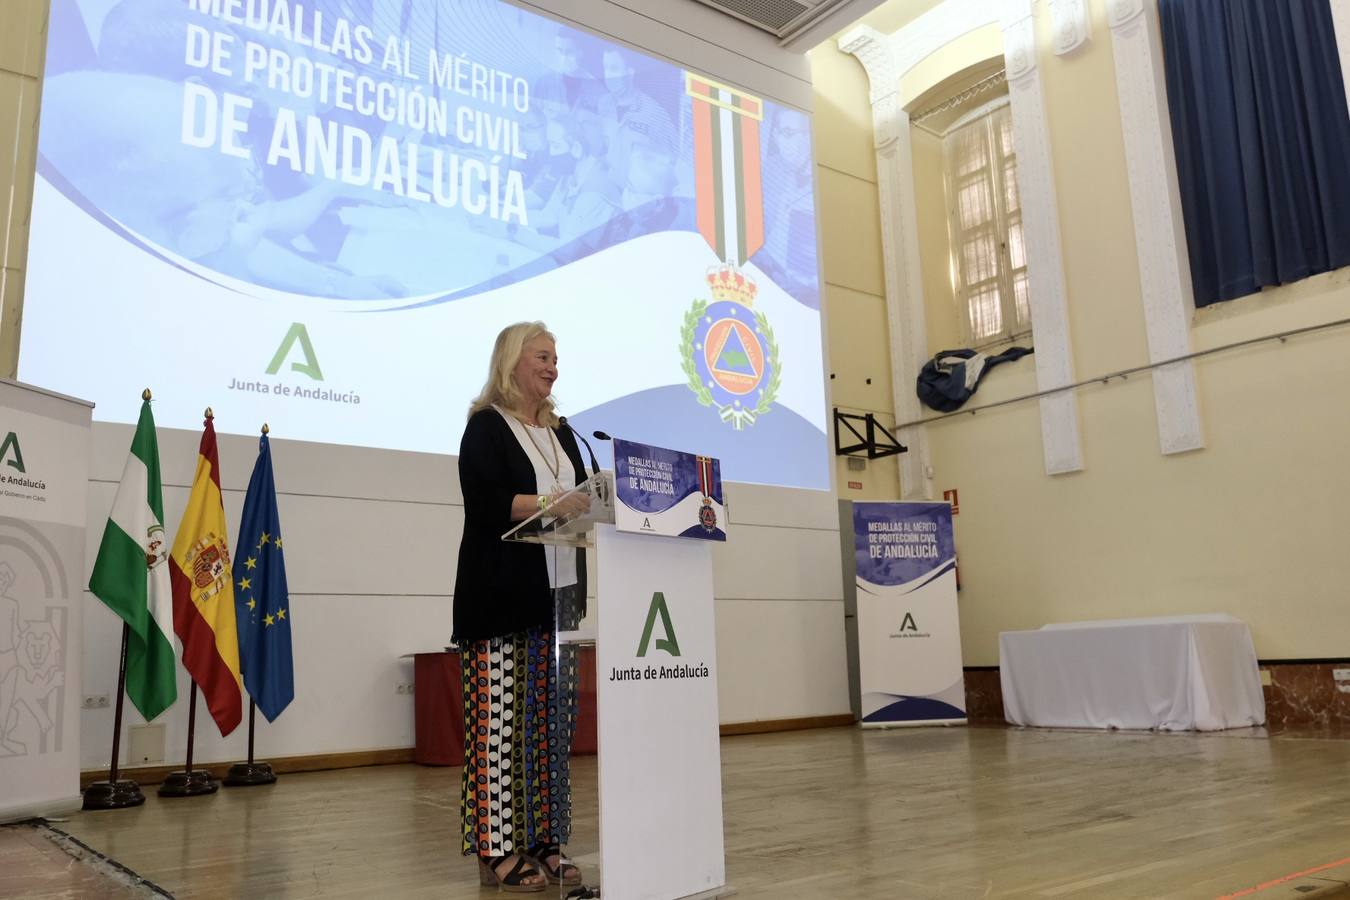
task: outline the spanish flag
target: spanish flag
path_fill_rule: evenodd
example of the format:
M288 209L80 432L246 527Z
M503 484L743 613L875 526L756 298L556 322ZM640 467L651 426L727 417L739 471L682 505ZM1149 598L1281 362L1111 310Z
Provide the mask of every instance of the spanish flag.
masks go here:
M183 664L202 691L209 710L223 737L233 731L242 718L239 655L231 563L227 543L227 529L223 510L217 442L209 409L190 497L173 545L169 565L172 588L174 629L183 646Z

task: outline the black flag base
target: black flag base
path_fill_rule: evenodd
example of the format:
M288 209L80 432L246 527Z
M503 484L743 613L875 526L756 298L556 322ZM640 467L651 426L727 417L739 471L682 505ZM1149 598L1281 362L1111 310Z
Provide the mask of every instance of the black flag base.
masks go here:
M113 781L94 782L84 791L82 809L87 810L103 810L128 808L143 805L146 799L137 782L129 779Z
M270 765L265 762L246 762L235 764L231 766L223 782L227 786L248 786L274 784L277 780L277 776Z
M162 797L188 797L216 793L221 785L207 770L172 771L166 776L157 793Z

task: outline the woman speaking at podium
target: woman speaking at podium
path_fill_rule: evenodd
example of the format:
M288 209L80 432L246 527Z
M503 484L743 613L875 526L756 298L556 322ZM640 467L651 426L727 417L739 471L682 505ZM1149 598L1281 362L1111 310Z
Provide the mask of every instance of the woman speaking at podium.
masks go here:
M560 856L570 828L569 760L574 700L568 671L560 688L554 653L555 593L563 627L575 628L585 610L584 552L500 540L513 525L545 509L563 514L586 510L590 498L560 496L586 477L576 440L556 415L551 395L558 373L555 339L542 322L521 322L505 328L496 338L486 384L471 406L460 448L459 471L466 513L454 593L454 638L461 650L466 742L462 787L463 853L478 856L481 883L515 892L543 891L547 883L580 884L580 871ZM550 734L549 710L563 720Z

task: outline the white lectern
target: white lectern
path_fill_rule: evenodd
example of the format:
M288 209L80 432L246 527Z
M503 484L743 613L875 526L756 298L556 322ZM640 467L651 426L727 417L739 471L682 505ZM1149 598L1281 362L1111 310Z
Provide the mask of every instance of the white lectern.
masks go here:
M552 555L594 546L596 598L584 621L595 626L580 628L571 602L556 602L556 657L562 694L576 696L575 641L597 641L599 854L577 853L585 885L599 884L600 896L620 900L664 900L726 896L735 892L725 884L711 548L702 541L618 531L615 527L613 485L601 472L568 494L590 497L590 512L555 518L546 510L504 535L504 539L538 542ZM575 722L575 703L560 702L558 732L570 736ZM560 896L597 896L565 885Z

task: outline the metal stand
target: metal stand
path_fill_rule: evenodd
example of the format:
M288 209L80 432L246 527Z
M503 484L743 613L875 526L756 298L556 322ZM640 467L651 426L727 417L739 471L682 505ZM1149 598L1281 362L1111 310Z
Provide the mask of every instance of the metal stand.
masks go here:
M195 728L195 713L197 697L197 685L193 680L189 710L188 737L185 770L169 773L157 791L160 797L186 797L215 793L221 784L206 770L193 770L192 766Z
M91 784L85 791L83 797L83 810L101 810L127 808L144 804L145 798L137 782L129 779L118 780L119 764L120 736L123 714L129 626L124 622L122 634L114 728L109 780Z
M254 739L256 704L251 698L250 703L248 741L248 760L244 763L237 763L231 766L223 782L227 786L248 786L272 784L277 781L277 777L269 763L254 761Z

